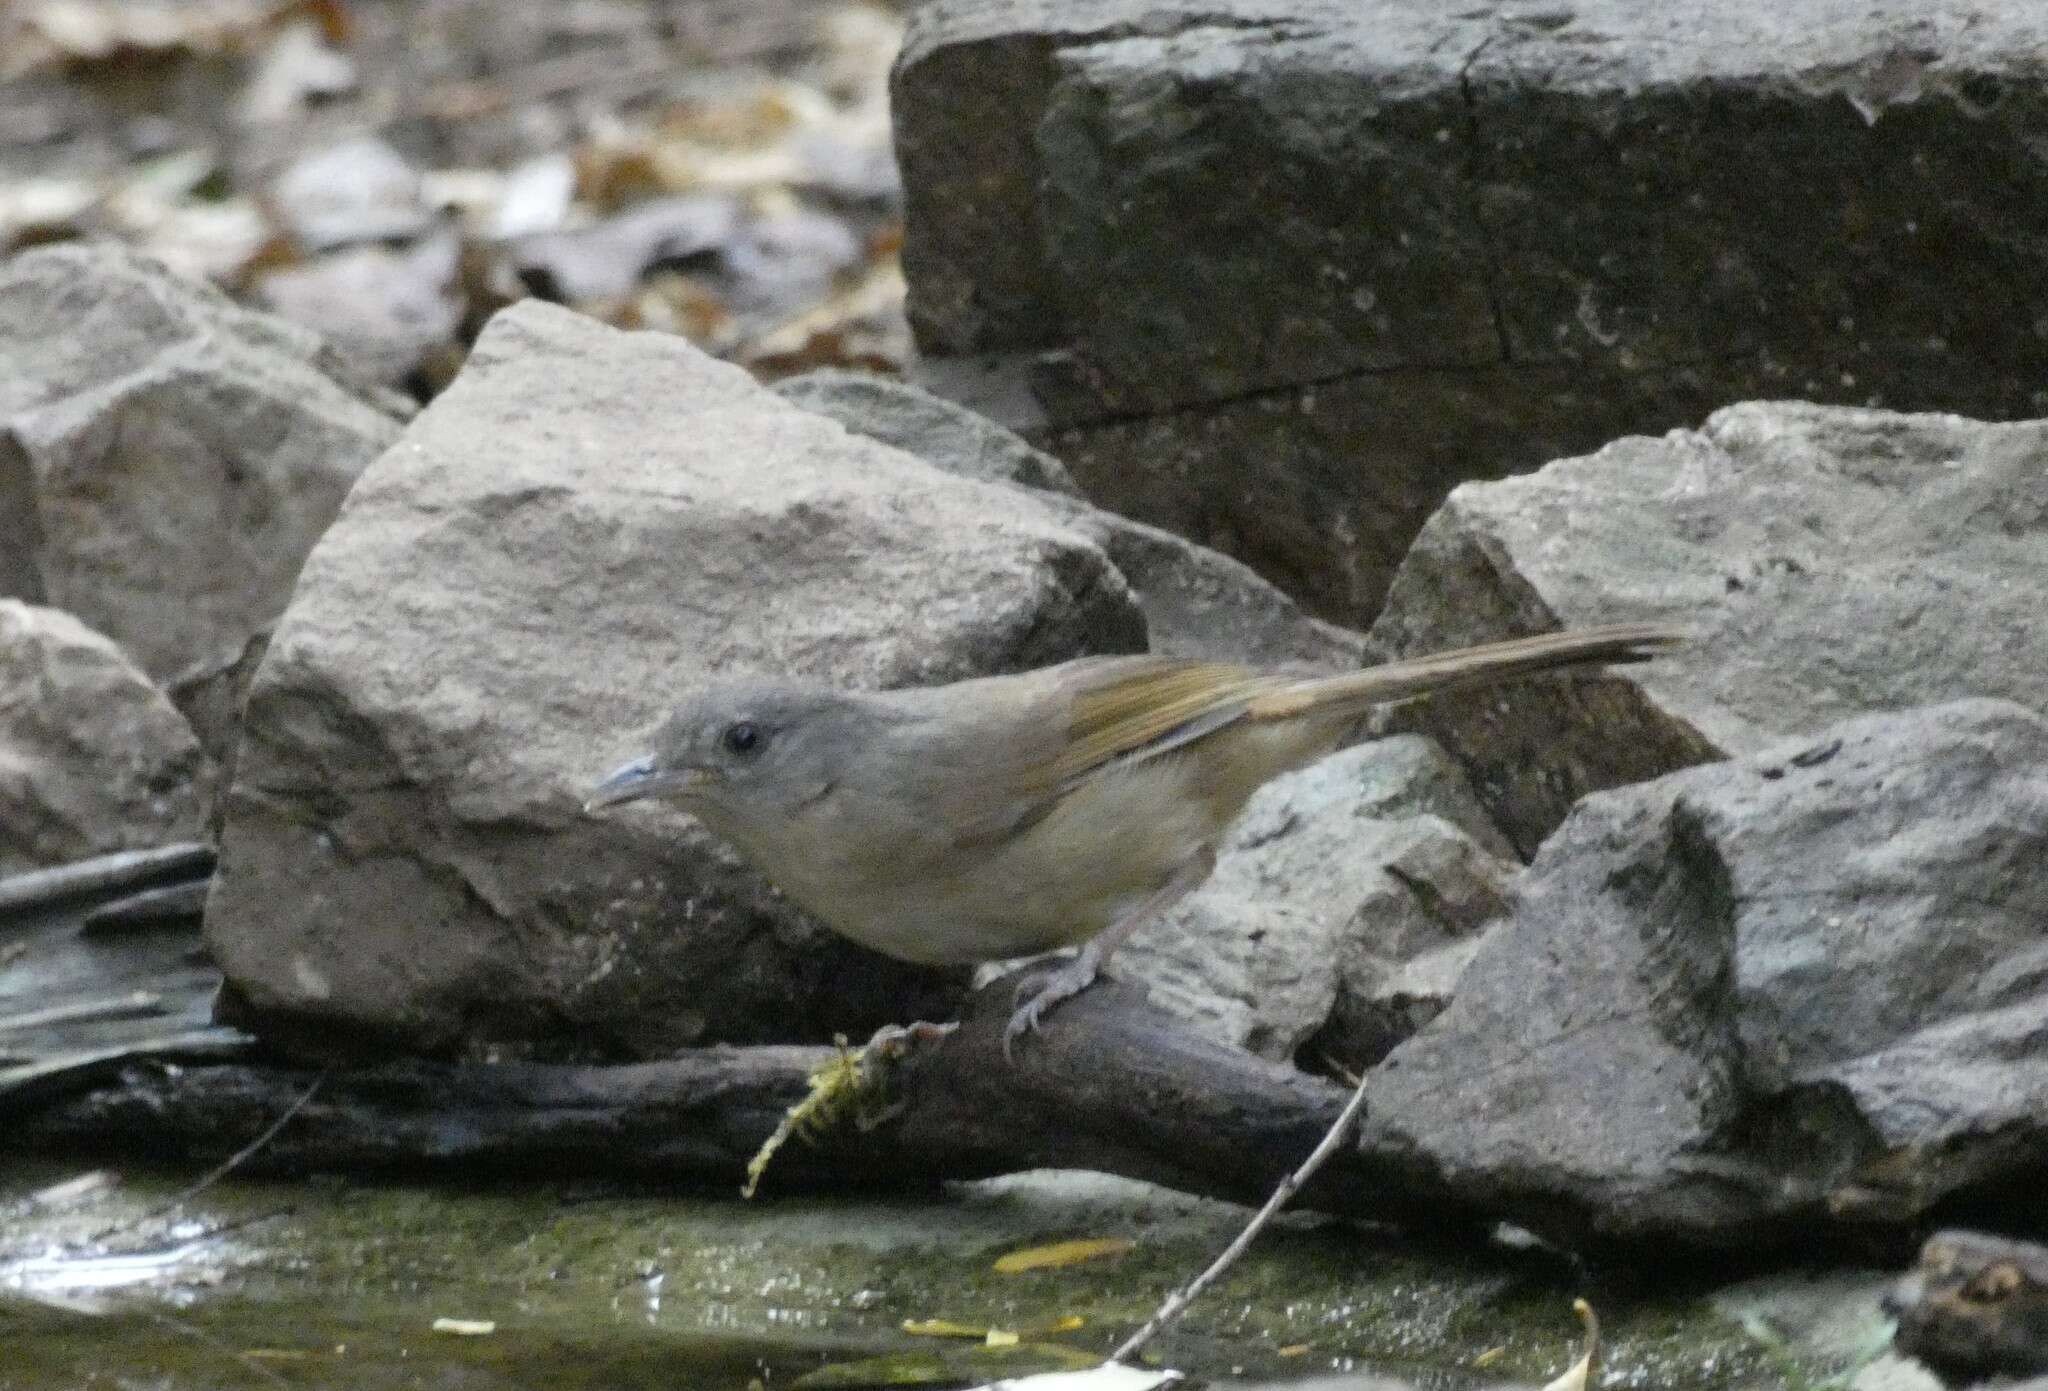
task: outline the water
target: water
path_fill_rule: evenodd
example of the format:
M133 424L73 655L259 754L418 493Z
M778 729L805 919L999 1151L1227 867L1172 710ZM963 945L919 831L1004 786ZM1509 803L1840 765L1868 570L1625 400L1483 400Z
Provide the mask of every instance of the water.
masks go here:
M464 1189L346 1181L222 1182L174 1211L160 1211L193 1175L124 1173L48 1191L79 1169L36 1164L0 1176L0 1390L84 1387L186 1391L281 1385L344 1388L726 1388L898 1384L955 1385L1097 1360L1234 1233L1244 1211L1126 1181L1083 1175L1029 1175L899 1200L784 1199L747 1205L730 1196L529 1185ZM1549 1378L1575 1354L1569 1272L1542 1258L1404 1242L1329 1222L1300 1219L1269 1234L1158 1348L1170 1365L1217 1378L1296 1378L1352 1370L1389 1370L1441 1389ZM1741 1327L1756 1311L1686 1294L1638 1298L1596 1292L1609 1331L1606 1385L1683 1389L1800 1386L1842 1362L1846 1346L1790 1346L1808 1362L1793 1368ZM1841 1345L1872 1332L1875 1281L1786 1277L1762 1308L1792 1309ZM1105 1261L1005 1276L992 1265L1007 1250L1085 1235L1130 1237L1135 1248ZM903 1321L937 1319L1018 1333L1015 1349L909 1335ZM474 1337L434 1330L437 1318L491 1325Z

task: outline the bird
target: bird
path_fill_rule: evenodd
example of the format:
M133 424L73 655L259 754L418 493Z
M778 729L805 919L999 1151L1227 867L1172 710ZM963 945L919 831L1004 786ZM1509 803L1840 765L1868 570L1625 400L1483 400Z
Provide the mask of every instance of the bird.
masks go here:
M1167 913L1211 875L1224 833L1262 784L1338 750L1373 708L1570 666L1643 662L1680 642L1677 631L1648 623L1535 635L1330 675L1158 655L1086 656L1042 669L874 692L761 676L717 680L685 696L644 743L645 752L607 775L587 794L586 814L650 799L691 813L809 912L850 940L899 960L936 966L1006 960L1078 946L1078 955L1020 980L1004 1035L1006 1055L1062 1002L1086 989L1121 942Z

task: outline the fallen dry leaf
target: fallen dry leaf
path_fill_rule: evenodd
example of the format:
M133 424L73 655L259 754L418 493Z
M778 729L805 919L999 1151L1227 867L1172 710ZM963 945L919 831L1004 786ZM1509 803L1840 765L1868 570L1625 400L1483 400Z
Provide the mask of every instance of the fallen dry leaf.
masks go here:
M1136 1243L1129 1238L1093 1238L1070 1240L1008 1253L994 1262L993 1269L999 1273L1009 1274L1037 1269L1066 1267L1087 1261L1122 1254L1134 1248Z

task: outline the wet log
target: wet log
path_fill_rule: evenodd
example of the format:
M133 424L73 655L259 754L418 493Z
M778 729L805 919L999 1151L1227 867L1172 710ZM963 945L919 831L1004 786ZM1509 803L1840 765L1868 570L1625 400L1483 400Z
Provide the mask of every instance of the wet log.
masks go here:
M172 1068L154 1061L15 1118L2 1145L82 1151L126 1151L213 1161L233 1153L322 1081L313 1098L242 1168L249 1172L426 1172L467 1177L506 1172L615 1177L737 1188L752 1155L808 1090L811 1074L834 1050L796 1046L699 1049L671 1059L627 1065L461 1064L412 1059L330 1071L238 1061ZM1312 1149L1347 1101L1345 1088L1191 1035L1137 992L1105 981L1067 1005L1007 1063L1000 1043L1014 984L998 980L971 999L963 1027L941 1041L918 1049L888 1070L886 1096L867 1102L865 1121L843 1118L812 1139L789 1140L771 1166L761 1192L905 1188L1042 1167L1080 1167L1156 1181L1186 1191L1255 1203ZM1344 1150L1298 1200L1312 1208L1385 1218L1405 1217L1355 1149Z
M2048 1246L1968 1231L1940 1231L1924 1243L1916 1267L1903 1278L1886 1301L1899 1323L1894 1341L1899 1350L1925 1363L1952 1384L1966 1385L1995 1376L2027 1377L2048 1374Z

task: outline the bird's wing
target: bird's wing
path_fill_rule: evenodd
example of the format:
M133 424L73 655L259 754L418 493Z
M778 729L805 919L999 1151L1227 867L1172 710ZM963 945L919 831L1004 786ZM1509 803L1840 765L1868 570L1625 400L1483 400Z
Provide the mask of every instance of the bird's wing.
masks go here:
M1017 678L992 678L988 705L1015 691L1019 704L1006 710L973 740L972 776L935 776L933 794L957 847L994 845L1045 817L1072 790L1105 769L1159 757L1243 718L1252 696L1279 683L1244 666L1143 656L1136 658L1083 658L1045 673L1039 686L996 685Z
M1237 665L1160 657L1138 657L1075 664L1064 743L1056 755L1030 771L1025 783L1057 797L1108 765L1145 761L1188 744L1245 717L1251 698L1285 683L1272 676Z

